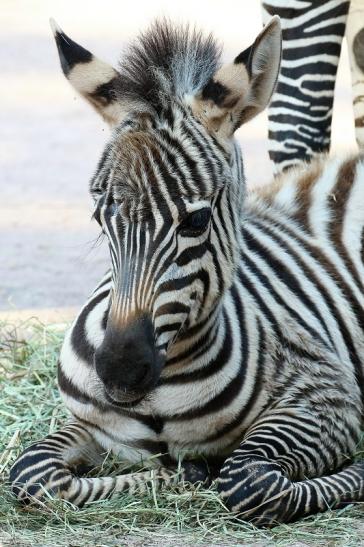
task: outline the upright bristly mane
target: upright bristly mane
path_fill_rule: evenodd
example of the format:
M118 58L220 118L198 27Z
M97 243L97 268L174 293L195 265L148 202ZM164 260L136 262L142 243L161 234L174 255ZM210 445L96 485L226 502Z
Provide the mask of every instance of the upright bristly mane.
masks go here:
M279 70L281 51L281 32L278 18L273 18L257 37L254 43L235 57L232 62L220 65L221 49L211 34L206 35L186 25L175 25L166 19L158 20L134 42L128 47L121 60L118 71L75 42L52 20L52 25L63 72L75 90L94 107L110 126L115 127L132 115L148 113L143 122L151 122L153 114L172 120L174 108L170 109L174 102L185 102L189 107L187 112L200 122L224 147L229 142L237 128L263 110L267 105L273 92Z
M162 97L166 95L173 95L180 99L187 94L193 94L202 89L217 70L221 54L221 49L211 34L205 36L200 32L186 25L175 25L163 18L153 23L148 30L140 35L138 39L128 47L120 62L118 84L118 89L123 99L127 98L132 101L144 102L156 108L160 106Z

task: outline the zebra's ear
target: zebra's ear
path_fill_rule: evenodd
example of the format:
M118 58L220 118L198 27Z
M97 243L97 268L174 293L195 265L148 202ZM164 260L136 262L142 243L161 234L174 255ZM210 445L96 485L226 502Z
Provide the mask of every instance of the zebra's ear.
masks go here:
M120 122L122 118L122 106L117 97L116 90L116 84L119 74L112 66L100 60L87 50L69 38L56 23L53 19L49 19L55 39L63 72L67 79L75 90L88 101L105 120L108 123L113 126Z
M282 36L279 16L274 16L257 37L254 44L238 55L232 63L223 65L210 80L198 96L193 98L191 107L194 113L210 131L224 138L230 138L236 129L254 117L267 107L275 88L280 68Z

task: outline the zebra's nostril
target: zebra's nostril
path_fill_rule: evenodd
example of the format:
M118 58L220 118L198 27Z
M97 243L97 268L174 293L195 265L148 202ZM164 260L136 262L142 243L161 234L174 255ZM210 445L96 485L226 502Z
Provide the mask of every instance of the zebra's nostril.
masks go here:
M147 386L153 375L154 363L147 361L139 361L136 359L125 359L118 357L118 359L108 359L106 355L101 354L95 357L96 371L107 389L122 389L127 390L138 389L142 389Z
M103 342L95 354L95 367L98 375L111 396L115 392L130 394L145 393L154 388L158 380L162 364L162 359L155 345L155 335L154 326L149 315L142 315L129 322L118 325L110 321L106 329Z
M131 388L142 386L147 383L150 376L149 372L152 368L154 364L146 362L140 363L131 363L126 364L128 365L123 364L123 367L126 367L128 370L127 374L119 376L119 383L123 388L133 387Z

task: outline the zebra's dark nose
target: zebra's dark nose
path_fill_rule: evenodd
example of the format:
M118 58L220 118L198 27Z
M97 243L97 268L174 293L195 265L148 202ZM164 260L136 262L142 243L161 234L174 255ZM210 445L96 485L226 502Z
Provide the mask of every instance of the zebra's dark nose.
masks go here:
M95 354L95 364L97 373L102 381L109 396L119 401L135 399L154 388L159 378L162 361L155 346L153 325L149 316L143 315L124 325L119 328L113 324L107 326L103 342Z

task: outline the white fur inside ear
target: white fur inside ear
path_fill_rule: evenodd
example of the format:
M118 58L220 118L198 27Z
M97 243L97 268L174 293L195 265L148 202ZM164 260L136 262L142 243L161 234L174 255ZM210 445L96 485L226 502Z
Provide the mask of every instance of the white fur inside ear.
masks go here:
M79 63L74 66L67 76L68 79L73 87L81 94L92 94L100 85L105 84L117 76L116 70L110 65L93 56L91 61L87 63Z
M214 77L215 81L220 83L229 90L229 98L238 98L247 93L249 85L249 76L246 68L244 64L240 63L238 64L230 63L222 66L216 73Z
M281 56L281 41L282 43L280 22L279 18L275 16L257 38L253 47L253 51L251 63L251 70L252 74L251 79L251 102L258 106L261 111L268 105L275 88L279 73Z
M206 99L189 95L185 97L186 102L190 105L195 117L200 120L209 132L225 140L231 136L233 129L237 113L242 109L242 105L245 101L249 88L249 76L246 68L244 64L229 63L222 66L214 75L213 81L223 86L226 90L226 95L220 103L216 103L213 99Z
M204 124L208 131L225 140L230 138L234 132L241 124L245 123L258 114L267 106L273 93L278 78L281 54L281 31L279 18L275 15L258 36L251 48L250 66L246 66L246 61L236 62L223 65L214 75L211 83L221 84L222 88L217 90L217 96L201 93L194 96L184 97L190 105L195 116Z
M107 104L103 103L101 99L97 97L97 90L99 86L107 84L118 76L118 72L110 65L93 56L91 61L87 63L79 63L72 68L67 77L71 85L88 101L89 101L109 125L113 126L118 125L125 115L125 107L120 100L111 101Z

